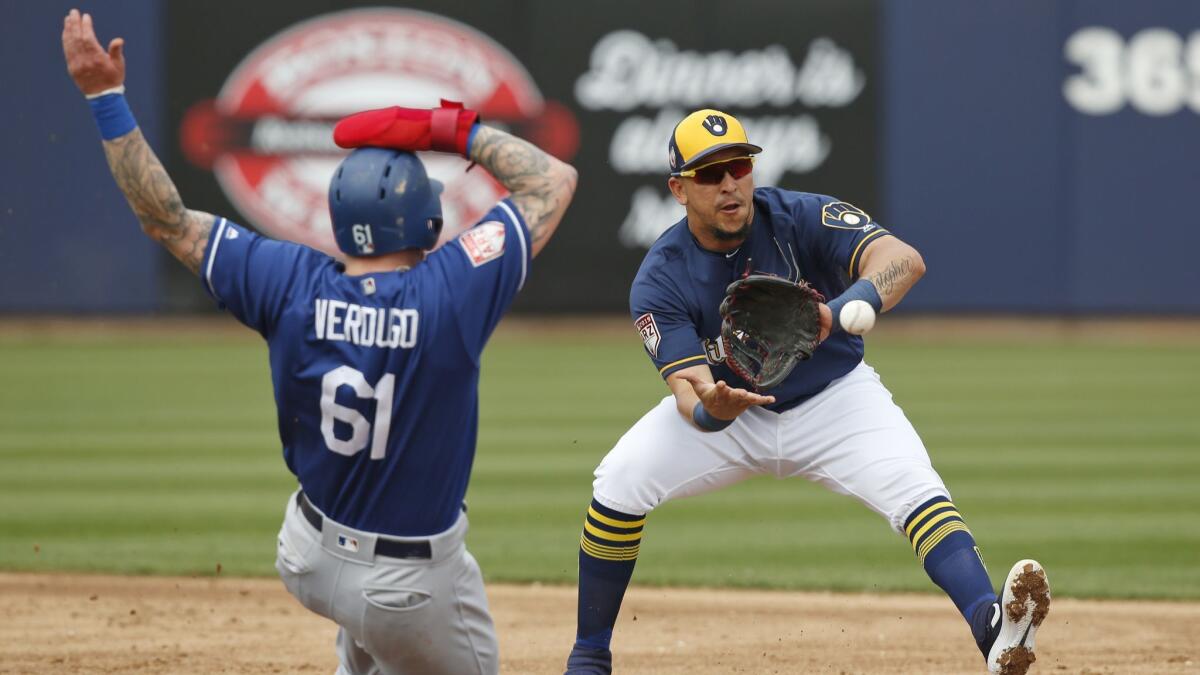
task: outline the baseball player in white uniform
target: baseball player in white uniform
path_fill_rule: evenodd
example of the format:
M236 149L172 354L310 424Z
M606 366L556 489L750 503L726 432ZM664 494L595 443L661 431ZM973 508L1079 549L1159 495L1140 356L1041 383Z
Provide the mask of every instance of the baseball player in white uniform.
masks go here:
M612 668L610 640L622 598L632 575L648 513L667 500L702 494L759 474L802 477L859 500L909 540L919 563L949 596L969 626L991 672L1022 675L1033 661L1034 634L1048 611L1050 595L1043 567L1029 559L1015 564L997 597L971 534L917 434L874 369L865 362L862 336L876 314L893 309L926 271L921 254L873 221L864 211L832 197L753 186L753 156L759 152L734 116L709 108L683 118L669 139L670 188L687 216L666 231L647 253L631 289L631 313L647 352L672 392L626 432L597 468L579 551L578 635L567 665L568 673L610 673ZM729 284L751 272L808 281L829 301L820 306L822 344L778 385L759 392L727 366L719 309Z

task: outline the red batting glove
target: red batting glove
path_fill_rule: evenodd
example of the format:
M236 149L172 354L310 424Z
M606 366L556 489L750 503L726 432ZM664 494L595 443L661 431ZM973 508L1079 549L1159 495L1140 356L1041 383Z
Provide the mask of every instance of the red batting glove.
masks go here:
M432 109L416 109L396 106L353 114L339 121L334 130L334 142L342 148L354 148L366 146L383 147L415 152L429 150L457 153L467 158L467 143L472 129L480 118L476 111L463 108L461 103L442 100L441 107Z

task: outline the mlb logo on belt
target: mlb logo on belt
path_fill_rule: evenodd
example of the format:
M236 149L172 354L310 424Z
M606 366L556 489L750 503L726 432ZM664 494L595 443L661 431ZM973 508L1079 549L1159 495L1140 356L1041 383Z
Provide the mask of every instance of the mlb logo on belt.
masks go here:
M359 543L357 539L340 533L337 538L337 545L341 548L350 552L357 553L359 550Z

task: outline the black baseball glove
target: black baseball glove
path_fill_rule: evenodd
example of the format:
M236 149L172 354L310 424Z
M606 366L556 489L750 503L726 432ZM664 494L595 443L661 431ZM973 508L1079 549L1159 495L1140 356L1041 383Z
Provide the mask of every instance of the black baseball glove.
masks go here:
M730 284L719 311L722 317L721 336L726 356L725 363L740 377L750 383L756 391L770 389L783 381L799 360L809 359L819 342L820 328L819 303L824 301L823 296L807 283L765 274L751 274Z

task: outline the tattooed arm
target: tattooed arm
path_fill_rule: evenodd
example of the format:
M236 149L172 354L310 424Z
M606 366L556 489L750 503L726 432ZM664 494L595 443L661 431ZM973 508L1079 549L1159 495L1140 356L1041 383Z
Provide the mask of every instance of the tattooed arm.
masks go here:
M860 267L860 278L865 278L871 281L883 302L883 311L887 311L896 306L905 295L925 273L926 267L919 252L894 236L880 238L870 243L863 252Z
M117 183L140 222L145 233L161 244L195 274L199 272L215 217L208 213L187 209L182 202L174 184L144 138L140 130L135 128L130 134L103 143L109 166Z
M532 256L538 255L558 226L573 196L577 180L577 172L573 167L549 155L530 143L493 128L480 125L471 144L471 159L484 167L511 192L511 199L521 213L532 235Z
M103 142L105 154L114 177L146 233L165 247L194 273L198 272L215 218L210 214L186 209L175 186L137 127L131 131ZM62 41L68 72L84 95L95 95L123 88L125 69L122 38L114 38L105 52L95 34L91 16L72 9L65 18Z

